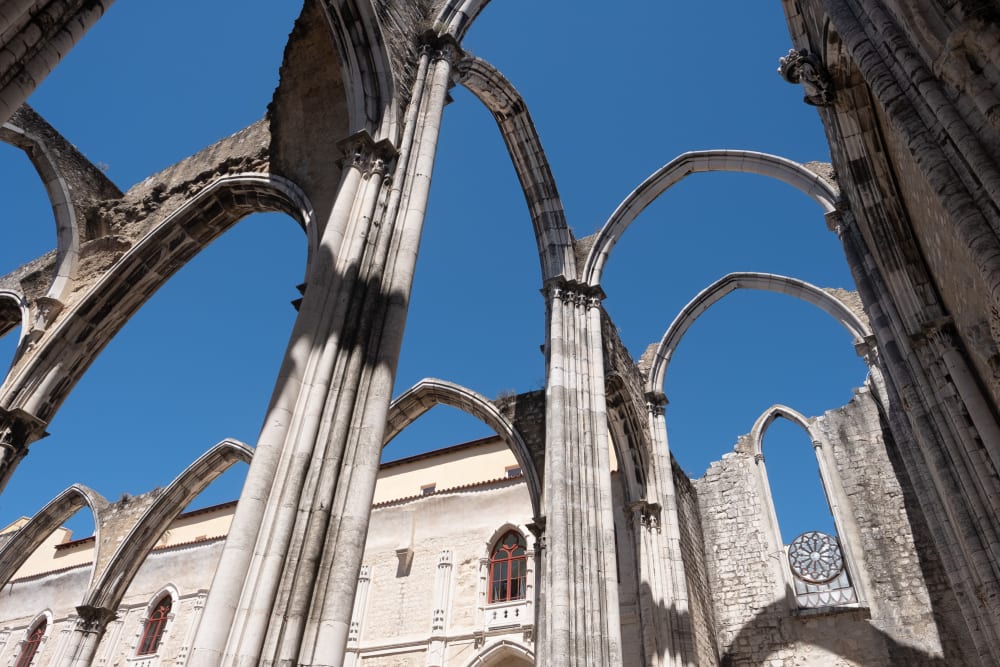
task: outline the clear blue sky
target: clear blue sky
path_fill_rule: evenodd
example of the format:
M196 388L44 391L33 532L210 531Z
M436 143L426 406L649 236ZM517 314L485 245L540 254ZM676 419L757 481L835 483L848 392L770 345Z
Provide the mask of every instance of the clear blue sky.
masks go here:
M621 17L598 2L493 0L469 34L466 49L492 62L515 84L529 105L562 195L569 223L579 238L597 230L623 197L660 165L686 150L721 148L755 149L803 161L829 159L817 113L774 70L790 44L778 2L672 3L638 0ZM258 214L247 219L188 265L139 312L86 374L0 498L0 526L35 511L72 482L85 482L112 500L167 484L205 449L227 436L254 443L295 313L289 304L304 272L305 238L290 217ZM123 189L262 117L275 86L284 43L299 8L296 2L118 1L29 102ZM544 304L530 219L502 141L490 115L465 89L457 88L447 109L397 381L397 394L426 375L456 381L488 396L543 387ZM784 273L824 286L854 288L838 242L812 201L786 185L747 175L711 174L691 177L645 212L617 246L605 272L606 306L634 357L659 338L678 310L701 289L732 270ZM772 403L784 403L810 416L844 404L866 375L846 333L824 313L785 296L738 291L698 320L677 350L665 390L671 450L688 473L700 477ZM23 153L0 144L0 273L54 247L54 223L44 191ZM786 541L805 529L831 529L806 436L779 420L764 443ZM386 457L394 458L485 435L485 427L447 408L436 408L391 444ZM246 469L241 464L195 501L203 505L235 498ZM12 357L16 331L0 341L0 365ZM72 524L80 537L92 528L83 516Z

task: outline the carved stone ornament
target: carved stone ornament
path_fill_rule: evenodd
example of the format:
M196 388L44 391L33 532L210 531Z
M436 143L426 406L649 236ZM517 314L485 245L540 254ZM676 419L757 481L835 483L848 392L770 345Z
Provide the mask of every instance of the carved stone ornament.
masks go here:
M843 571L844 563L839 545L835 537L816 531L810 531L799 536L788 546L788 558L790 567L795 576L808 583L820 584L833 580Z
M786 56L780 58L778 72L787 82L803 85L806 94L803 99L805 103L816 106L830 106L835 99L835 92L832 80L828 72L818 57L806 49L799 50L791 49Z

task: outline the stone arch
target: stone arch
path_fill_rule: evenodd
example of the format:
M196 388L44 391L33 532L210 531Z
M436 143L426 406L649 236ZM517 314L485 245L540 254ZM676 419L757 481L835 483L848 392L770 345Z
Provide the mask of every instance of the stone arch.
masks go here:
M525 476L534 516L540 516L541 483L526 442L510 420L490 401L480 394L457 384L433 378L425 378L396 398L389 407L386 432L384 441L386 445L407 426L436 405L448 405L474 416L495 431L510 447Z
M49 535L84 506L88 506L93 514L96 544L100 544L100 536L101 514L109 502L95 491L81 484L74 484L55 497L37 513L9 539L0 551L0 585L6 584L27 560L29 556L35 552Z
M465 667L508 667L512 665L534 665L534 654L526 647L518 643L508 640L501 640L484 648L481 652L465 663Z
M786 566L786 556L763 454L763 439L769 427L779 418L785 419L801 428L811 440L816 456L822 489L827 500L848 573L858 601L863 605L868 598L866 592L869 588L866 572L862 570L863 557L859 530L850 507L850 502L842 485L830 444L826 439L813 425L813 421L794 409L782 404L775 404L763 412L755 422L750 434L749 449L754 461L757 482L765 513L766 540L774 557L769 559L772 568L781 569L775 575L775 582L780 584L780 590L776 590L776 599L787 596L789 606L794 608L794 588L790 572Z
M651 476L651 472L648 468L650 460L648 453L650 447L648 417L640 412L626 383L618 372L608 373L605 381L608 422L608 428L617 458L625 503L630 503L646 497L646 486Z
M729 273L704 289L682 309L670 325L656 348L648 376L646 391L656 393L663 392L666 374L673 354L684 335L701 315L727 295L737 290L748 289L767 291L788 295L802 300L822 309L841 324L852 335L856 349L863 350L872 339L872 332L868 324L841 301L826 291L808 282L781 275L751 272Z
M651 175L622 201L595 237L582 271L581 280L591 286L600 285L604 267L613 247L628 227L642 211L666 191L693 173L722 171L751 173L778 179L800 190L819 204L825 213L833 212L839 195L833 186L817 174L798 163L778 156L750 151L728 150L689 151L669 162Z
M283 212L296 220L306 231L309 242L308 264L316 245L315 217L311 204L296 184L280 176L258 173L243 173L220 177L194 195L133 245L86 293L80 301L64 311L46 333L45 342L34 349L32 354L14 369L0 396L0 404L21 409L47 423L84 372L136 311L175 273L209 244L243 218L256 212ZM58 354L45 354L52 348L61 348Z
M55 270L47 295L58 299L75 273L79 258L80 240L79 225L74 204L67 181L62 175L59 163L48 148L44 140L10 121L0 126L0 140L21 149L27 156L40 176L52 206L56 228L56 253Z
M91 587L84 605L107 609L116 609L135 575L151 551L172 522L196 496L220 475L238 461L250 462L254 451L251 447L239 441L227 439L215 445L183 471L160 495L143 514L108 561L95 584Z
M484 9L490 0L448 0L437 16L436 29L443 34L450 35L461 41L474 20Z
M526 104L517 90L500 72L484 60L467 56L455 64L460 83L476 96L492 113L500 130L524 194L532 221L541 264L543 282L561 276L572 281L576 276L576 269L573 236L566 223L565 215L554 177Z
M27 302L19 292L9 289L0 289L0 338L16 327L21 327L17 346L19 351L22 344L29 331L30 323L30 313ZM17 357L16 353L11 365Z

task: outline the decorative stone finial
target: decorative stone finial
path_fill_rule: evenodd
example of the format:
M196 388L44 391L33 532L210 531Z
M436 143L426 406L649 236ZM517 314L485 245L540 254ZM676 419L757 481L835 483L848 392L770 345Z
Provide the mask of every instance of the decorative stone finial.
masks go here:
M835 91L831 77L818 56L805 49L797 50L792 48L785 57L780 58L778 72L787 81L794 84L802 84L806 94L803 99L805 103L816 106L828 106L832 104L835 98Z

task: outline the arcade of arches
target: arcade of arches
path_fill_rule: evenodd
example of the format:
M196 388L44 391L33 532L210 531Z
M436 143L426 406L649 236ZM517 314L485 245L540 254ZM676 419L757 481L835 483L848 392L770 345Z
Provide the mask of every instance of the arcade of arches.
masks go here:
M739 150L692 151L667 162L632 192L592 238L574 238L525 98L491 64L463 52L462 40L489 0L307 0L289 40L278 87L265 118L122 192L25 102L33 90L112 2L15 0L0 7L0 138L26 152L44 181L54 212L56 248L0 279L0 333L19 329L20 342L0 388L0 488L8 482L99 353L162 284L217 237L256 211L282 211L302 225L309 252L295 326L255 448L228 438L211 447L165 488L111 503L80 481L0 535L0 661L20 665L252 665L355 666L642 665L997 665L1000 661L1000 130L996 90L1000 83L1000 10L991 2L955 2L916 9L894 0L783 0L794 48L781 60L780 73L817 110L831 144L832 165L800 164L778 156ZM392 401L392 390L443 111L452 85L464 85L492 112L522 187L537 245L546 323L544 390L491 399L447 380L425 379ZM779 180L808 195L840 243L859 291L850 293L768 273L731 273L696 294L636 364L603 306L602 275L616 243L642 211L691 173L750 172ZM774 291L819 307L848 331L870 374L848 403L814 416L774 404L701 479L690 479L671 457L664 379L676 345L703 312L737 288ZM784 545L772 500L774 454L760 444L776 418L795 423L812 444L835 531L810 531ZM460 409L486 424L496 436L380 465L383 445L439 403ZM231 465L250 462L239 501L184 513L191 500ZM71 541L61 523L80 510L94 513L95 536Z

